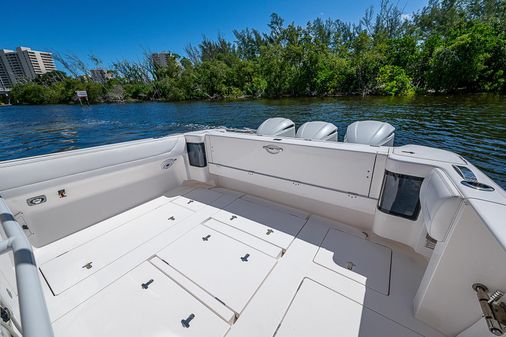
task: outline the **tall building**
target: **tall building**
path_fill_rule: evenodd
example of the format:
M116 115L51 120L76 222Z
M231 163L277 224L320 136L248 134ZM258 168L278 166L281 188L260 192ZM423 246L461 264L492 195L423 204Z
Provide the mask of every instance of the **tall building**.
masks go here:
M168 52L160 52L158 53L153 53L151 54L152 60L154 65L161 68L165 67L169 64L170 60L170 59L174 57L172 53Z
M29 48L23 47L18 47L15 51L4 49L0 50L0 87L9 88L18 83L32 80L39 75L56 70L52 55L51 53L47 52L34 51Z
M113 79L114 78L114 74L110 71L102 69L93 69L91 70L90 71L92 80L97 83L106 83L109 79Z

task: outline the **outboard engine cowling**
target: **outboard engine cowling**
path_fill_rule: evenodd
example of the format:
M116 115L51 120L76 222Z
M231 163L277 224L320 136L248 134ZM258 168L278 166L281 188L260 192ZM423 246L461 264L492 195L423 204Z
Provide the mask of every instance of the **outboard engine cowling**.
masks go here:
M295 126L294 122L289 119L277 117L273 118L270 118L263 122L258 128L256 134L260 136L270 136L291 137L295 137Z
M297 138L301 138L309 140L336 141L337 141L338 133L338 128L334 124L326 122L320 121L314 121L310 122L307 122L298 128L296 135Z
M394 146L395 128L391 125L389 123L377 121L357 121L348 126L343 142L365 144L379 146Z

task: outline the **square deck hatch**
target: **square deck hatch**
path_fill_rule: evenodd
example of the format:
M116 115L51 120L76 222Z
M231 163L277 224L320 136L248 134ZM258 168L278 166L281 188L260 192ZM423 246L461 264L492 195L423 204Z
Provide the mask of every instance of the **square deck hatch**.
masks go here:
M214 314L211 310L148 262L140 265L68 313L53 324L55 336L87 337L92 336L119 336L126 337L149 336L193 337L223 337L230 328L229 324ZM142 287L149 282L148 286Z
M157 255L172 267L177 270L237 313L241 313L244 308L276 263L276 259L254 248L210 228L203 224L198 226L161 251Z

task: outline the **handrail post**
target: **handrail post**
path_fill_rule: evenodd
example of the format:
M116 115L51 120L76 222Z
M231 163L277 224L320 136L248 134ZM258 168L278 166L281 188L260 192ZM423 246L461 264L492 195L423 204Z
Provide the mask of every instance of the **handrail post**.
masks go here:
M48 311L40 282L38 270L33 253L32 247L24 232L12 214L4 199L0 195L0 222L7 237L5 238L4 243L0 243L0 248L11 249L14 255L14 261L20 313L21 317L22 337L52 337L54 336Z

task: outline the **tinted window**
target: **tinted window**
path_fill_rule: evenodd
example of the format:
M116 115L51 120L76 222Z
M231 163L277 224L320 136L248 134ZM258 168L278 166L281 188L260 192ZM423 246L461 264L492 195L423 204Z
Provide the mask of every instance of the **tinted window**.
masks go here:
M203 167L207 166L207 162L206 158L205 147L204 143L187 143L187 149L189 160L190 165L193 166L199 167Z
M419 191L424 178L399 174L386 171L381 197L378 206L379 210L389 214L406 218L413 220L417 219L420 210Z

